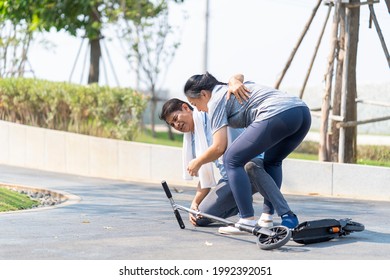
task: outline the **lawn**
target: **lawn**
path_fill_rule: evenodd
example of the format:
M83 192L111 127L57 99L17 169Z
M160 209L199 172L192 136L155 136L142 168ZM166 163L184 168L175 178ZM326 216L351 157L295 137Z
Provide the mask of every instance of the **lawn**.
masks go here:
M3 187L0 187L0 212L8 211L12 211L25 209L29 209L40 204L38 201L32 200L26 195Z

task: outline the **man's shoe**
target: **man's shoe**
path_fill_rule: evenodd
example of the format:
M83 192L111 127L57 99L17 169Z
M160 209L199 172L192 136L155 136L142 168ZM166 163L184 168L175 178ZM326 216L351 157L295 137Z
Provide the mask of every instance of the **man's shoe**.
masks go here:
M248 234L248 232L242 231L241 231L237 228L233 226L228 226L224 227L220 227L218 230L219 233L229 235L239 235ZM252 220L244 219L241 218L237 223L251 226L255 226L257 222L256 220Z
M260 218L258 222L258 225L261 227L269 228L273 226L273 218L271 214L269 214L263 213Z
M297 216L291 211L281 216L282 220L282 221L281 225L289 228L292 229L298 226L299 222Z

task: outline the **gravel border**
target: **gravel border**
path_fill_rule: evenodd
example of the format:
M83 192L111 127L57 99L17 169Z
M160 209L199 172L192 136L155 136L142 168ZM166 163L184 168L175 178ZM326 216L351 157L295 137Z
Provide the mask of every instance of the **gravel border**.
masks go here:
M30 197L30 199L35 200L39 202L39 205L32 207L33 208L41 207L54 206L62 203L63 201L60 196L51 192L47 191L38 191L24 190L10 189L19 192L20 194L24 194Z

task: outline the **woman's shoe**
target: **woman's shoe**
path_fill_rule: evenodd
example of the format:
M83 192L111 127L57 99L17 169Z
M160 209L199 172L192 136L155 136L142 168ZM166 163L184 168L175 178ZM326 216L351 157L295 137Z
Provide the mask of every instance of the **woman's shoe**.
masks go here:
M298 226L299 222L297 216L291 211L281 216L282 220L282 221L281 225L289 228L292 229Z

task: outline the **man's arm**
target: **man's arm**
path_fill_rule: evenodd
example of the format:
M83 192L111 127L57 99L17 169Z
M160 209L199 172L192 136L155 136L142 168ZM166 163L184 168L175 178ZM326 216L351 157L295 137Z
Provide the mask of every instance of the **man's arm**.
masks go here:
M191 209L198 211L199 211L198 206L199 208L199 205L207 195L211 189L207 188L202 189L201 186L200 181L197 186L196 194L195 195L191 204ZM190 214L189 217L191 224L196 225L197 216L196 218L194 215Z
M213 135L213 142L211 146L201 155L194 159L190 162L187 168L188 171L191 176L197 176L199 170L202 165L216 160L224 153L227 147L228 142L227 133L227 126L225 126L216 131Z

